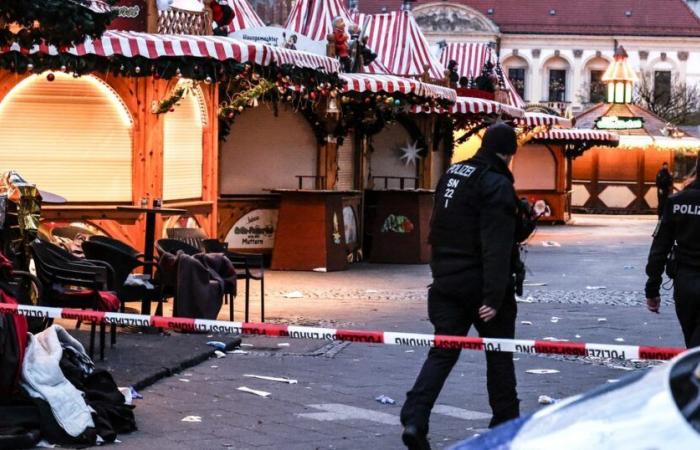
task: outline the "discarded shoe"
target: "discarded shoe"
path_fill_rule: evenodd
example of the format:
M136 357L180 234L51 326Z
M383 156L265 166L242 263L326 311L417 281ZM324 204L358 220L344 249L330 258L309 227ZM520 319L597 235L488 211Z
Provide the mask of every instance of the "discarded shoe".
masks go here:
M409 450L430 450L431 448L426 435L422 433L420 433L416 427L412 425L405 426L403 431L402 438L403 442Z

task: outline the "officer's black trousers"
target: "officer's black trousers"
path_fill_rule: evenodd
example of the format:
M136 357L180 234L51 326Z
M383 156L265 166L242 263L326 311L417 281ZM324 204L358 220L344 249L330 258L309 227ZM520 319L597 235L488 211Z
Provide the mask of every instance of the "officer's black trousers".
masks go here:
M478 312L481 303L479 299L467 299L443 294L432 288L429 293L428 306L429 317L438 335L466 336L473 323L481 337L514 338L516 311L516 304L513 294L509 295L495 318L486 323L479 319ZM413 424L423 433L428 433L430 413L449 374L461 354L459 349L431 348L414 386L407 394L407 398L401 412L401 420L404 425ZM487 370L487 385L489 400L493 413L491 427L519 416L519 403L516 390L516 381L512 353L486 352ZM473 382L475 377L469 377L466 381Z
M684 336L687 348L691 348L700 346L700 269L693 269L681 266L674 280L674 296L676 311Z

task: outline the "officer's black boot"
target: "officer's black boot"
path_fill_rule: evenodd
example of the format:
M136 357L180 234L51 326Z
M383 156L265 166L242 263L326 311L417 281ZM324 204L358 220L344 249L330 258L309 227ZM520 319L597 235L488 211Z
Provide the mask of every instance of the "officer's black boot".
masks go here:
M409 450L430 450L431 448L428 440L427 435L419 431L418 428L412 425L405 426L403 431L402 438L403 442Z

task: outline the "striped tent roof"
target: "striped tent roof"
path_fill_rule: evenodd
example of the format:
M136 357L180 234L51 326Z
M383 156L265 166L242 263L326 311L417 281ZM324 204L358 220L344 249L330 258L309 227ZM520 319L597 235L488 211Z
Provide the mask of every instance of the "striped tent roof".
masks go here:
M424 74L427 67L430 78L439 79L444 78L445 68L432 53L429 45L425 37L410 11L392 11L394 12L373 15L355 14L352 18L362 27L367 23L367 29L365 33L368 39L368 45L378 56L377 60L390 74L402 76L420 76ZM375 66L370 66L367 71L371 73L378 73Z
M547 141L574 142L578 141L599 143L610 146L617 146L620 141L620 136L615 133L601 130L581 129L554 129L536 134L533 139L538 140Z
M342 0L297 0L293 8L287 21L286 28L317 41L326 40L327 35L333 33L333 20L337 17L342 17L348 26L353 22L348 12L343 5Z
M100 38L94 39L88 38L82 43L61 51L54 46L36 45L30 49L25 49L16 44L6 48L0 49L0 53L18 52L28 54L42 54L54 56L64 53L76 56L84 56L91 55L108 58L114 56L122 56L132 58L141 57L149 59L155 59L163 57L187 57L216 59L220 61L233 60L240 62L249 62L264 66L275 63L293 65L297 67L313 69L336 74L339 70L339 62L334 59L305 52L295 51L236 39L228 37L216 36L161 35L136 32L107 31Z
M428 83L425 83L415 79L390 75L372 74L357 74L341 73L340 78L348 83L344 87L345 92L354 92L363 93L365 92L395 94L393 93L409 94L413 94L421 97L439 99L454 102L458 99L456 93L453 89Z
M246 0L227 0L227 3L232 9L235 14L233 19L229 25L229 32L234 32L246 29L265 26L265 24L252 7Z
M485 99L468 97L457 97L455 104L448 108L428 108L418 105L413 108L413 112L420 113L435 113L459 115L478 115L482 114L489 115L500 115L513 118L518 118L523 117L525 113L522 109L501 103Z
M486 43L468 43L460 42L458 43L449 43L443 49L440 56L441 63L446 67L451 60L457 61L457 70L460 77L474 78L478 77L487 61L490 61L495 64L499 64L490 46ZM524 108L526 105L515 89L505 73L504 74L505 86L509 96L509 104L519 108Z
M543 113L535 112L526 112L524 117L517 119L518 123L527 127L546 126L555 126L563 128L571 128L573 125L571 120L563 117Z

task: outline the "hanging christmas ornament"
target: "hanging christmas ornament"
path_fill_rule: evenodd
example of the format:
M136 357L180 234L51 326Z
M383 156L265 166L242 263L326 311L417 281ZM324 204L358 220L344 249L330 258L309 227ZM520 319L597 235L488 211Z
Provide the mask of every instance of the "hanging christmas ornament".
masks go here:
M420 153L423 149L418 147L418 143L416 142L411 143L407 142L406 146L400 149L401 153L400 160L404 161L407 168L412 165L416 165L421 158Z

